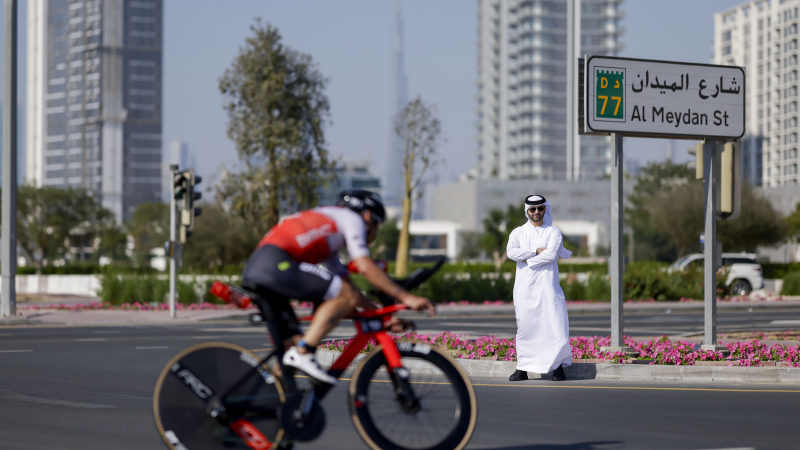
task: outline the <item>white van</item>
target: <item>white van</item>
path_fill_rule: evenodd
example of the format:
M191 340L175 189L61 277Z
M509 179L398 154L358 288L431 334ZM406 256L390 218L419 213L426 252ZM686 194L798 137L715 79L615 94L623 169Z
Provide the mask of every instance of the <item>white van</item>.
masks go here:
M762 266L757 262L755 253L722 253L722 264L728 270L728 275L725 284L729 291L730 295L748 295L755 289L762 289L764 285ZM704 263L704 254L696 253L685 256L677 261L670 265L669 270L683 270L689 267L703 267Z

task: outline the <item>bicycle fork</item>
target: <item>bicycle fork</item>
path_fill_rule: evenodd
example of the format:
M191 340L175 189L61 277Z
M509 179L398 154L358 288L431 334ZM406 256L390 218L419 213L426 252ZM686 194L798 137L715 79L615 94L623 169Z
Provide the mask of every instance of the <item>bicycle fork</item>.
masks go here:
M387 362L387 368L394 386L396 399L400 404L405 413L411 415L418 413L421 409L421 404L413 389L409 380L409 370L402 365L401 355L394 340L385 333L376 334L376 340L382 345L385 358Z

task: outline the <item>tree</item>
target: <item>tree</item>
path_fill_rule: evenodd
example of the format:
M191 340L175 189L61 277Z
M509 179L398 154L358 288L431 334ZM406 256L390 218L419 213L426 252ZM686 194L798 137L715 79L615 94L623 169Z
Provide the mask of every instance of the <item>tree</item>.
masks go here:
M654 195L646 207L650 220L650 226L657 232L666 237L676 245L679 251L679 256L693 251L698 247L699 235L704 229L704 214L705 208L704 187L701 181L684 184L673 189ZM757 194L751 186L745 183L742 185L741 212L740 218L733 220L718 220L717 225L718 240L723 244L723 251L753 251L757 246L778 244L786 235L786 225L778 213L767 199Z
M397 220L393 218L394 219L387 220L386 223L379 228L375 241L371 245L371 254L377 259L396 259L397 251L400 235L400 231L397 225Z
M656 195L665 193L688 183L692 180L693 175L685 165L675 164L668 161L660 163L652 163L642 168L636 178L636 183L631 193L627 198L628 206L624 209L625 221L630 227L634 236L634 260L649 260L672 261L678 256L678 248L672 240L657 231L652 227L648 205L652 204Z
M506 249L510 233L515 227L525 223L524 214L521 208L512 205L508 205L505 211L494 209L490 210L487 216L483 221L484 231L481 241L481 245L486 252L492 256L496 271L500 271L502 265L507 259L507 254Z
M261 237L253 232L252 228L241 217L233 216L224 210L221 205L217 204L204 203L201 220L197 220L195 226L193 234L187 241L183 248L183 268L209 273L218 272L220 268L229 265L243 265L251 255Z
M47 187L37 187L30 185L19 186L17 201L17 240L21 249L35 264L38 274L44 266L58 259L70 257L70 248L76 248L80 251L87 247L92 248L103 231L113 226L113 213L100 205L96 198L87 191L82 189Z
M409 226L412 213L412 203L422 195L420 184L425 174L435 163L436 150L440 140L441 127L439 119L435 115L435 107L425 103L418 96L406 106L398 115L395 121L395 132L400 139L404 146L402 163L403 183L402 223L399 239L395 270L395 276L400 277L405 277L408 271L408 262L410 239Z
M133 255L135 263L140 267L149 267L152 250L157 247L162 247L170 237L170 220L169 205L162 203L144 203L137 206L131 217L125 224L125 230L132 239L133 243Z
M796 205L795 210L791 213L785 218L785 222L787 229L787 236L791 239L796 240L800 239L800 201Z
M284 46L278 30L270 25L262 26L260 20L251 27L252 35L220 80L219 87L225 101L224 107L228 116L227 134L235 143L242 166L241 173L225 173L216 194L229 210L265 231L278 223L281 212L290 212L315 205L318 199L318 190L332 177L334 164L330 160L325 144L323 128L328 116L329 104L323 92L325 81L308 55L297 52Z

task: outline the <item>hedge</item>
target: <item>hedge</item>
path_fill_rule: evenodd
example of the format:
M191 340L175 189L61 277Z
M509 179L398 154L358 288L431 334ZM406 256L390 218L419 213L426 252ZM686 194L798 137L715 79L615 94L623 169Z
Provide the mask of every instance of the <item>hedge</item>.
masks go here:
M800 271L796 271L786 274L783 278L783 284L780 293L782 295L800 295Z

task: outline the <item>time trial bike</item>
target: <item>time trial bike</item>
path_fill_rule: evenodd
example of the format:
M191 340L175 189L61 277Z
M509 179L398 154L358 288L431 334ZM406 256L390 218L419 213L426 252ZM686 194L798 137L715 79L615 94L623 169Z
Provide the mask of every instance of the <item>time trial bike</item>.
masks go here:
M273 314L269 299L242 288L214 282L211 292L240 307L256 305L259 311L251 321L265 322L275 348L262 357L240 346L223 342L206 342L189 347L172 358L161 372L156 384L153 406L156 426L166 445L173 450L266 449L291 449L296 441L309 441L321 436L325 425L325 412L320 403L332 387L304 376L281 363L285 350L282 337L276 335L278 317ZM425 342L412 340L396 340L388 334L386 324L392 315L407 308L389 297L372 291L387 307L350 314L357 333L327 372L339 379L370 341L378 345L357 364L350 377L347 401L351 418L357 432L368 446L375 450L461 450L467 445L474 431L477 417L477 403L472 385L466 374L447 353ZM430 268L420 269L398 283L408 289L418 286L438 270L443 260Z

